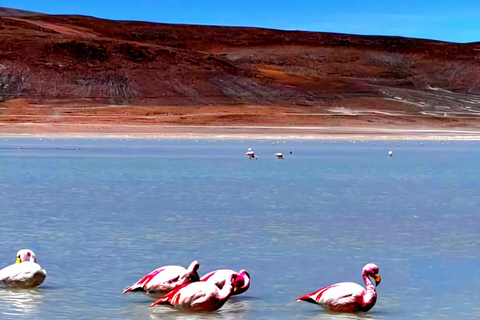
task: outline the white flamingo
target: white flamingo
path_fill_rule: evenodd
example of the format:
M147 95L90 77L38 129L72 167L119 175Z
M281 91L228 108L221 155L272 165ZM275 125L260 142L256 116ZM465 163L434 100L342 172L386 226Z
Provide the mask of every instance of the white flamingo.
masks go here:
M17 252L17 259L15 264L6 267L0 270L0 284L5 286L8 288L24 289L37 287L43 283L46 277L46 272L37 262L35 254L30 249L23 249Z

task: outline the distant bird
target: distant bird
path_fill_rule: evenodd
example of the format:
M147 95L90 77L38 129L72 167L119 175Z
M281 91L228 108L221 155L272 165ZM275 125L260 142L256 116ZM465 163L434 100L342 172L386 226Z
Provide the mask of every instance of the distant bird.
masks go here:
M363 267L362 275L366 286L366 289L356 283L348 282L339 283L326 287L307 295L301 297L296 301L305 301L310 303L317 304L326 309L331 311L342 312L365 312L370 310L375 305L377 298L376 287L381 282L381 278L379 274L378 275L379 269L375 264L369 263Z
M281 153L277 153L274 155L278 158L276 159L284 159L283 154Z
M46 271L40 267L40 266L37 262L35 254L30 249L23 249L17 252L17 259L15 264L6 267L0 270L0 285L6 286L7 288L24 289L37 287L43 283L46 277Z
M257 159L257 158L254 152L250 147L247 152L246 151L246 155L250 158L248 159Z
M393 151L389 151L388 153L391 158L393 155Z
M293 152L291 151L288 153L293 154Z
M233 287L236 289L232 295L238 295L243 293L247 291L250 285L250 276L246 270L241 270L238 272L231 270L225 269L221 269L209 273L200 278L200 281L208 281L216 284L219 289L222 289L226 281L232 274L237 276L233 283Z
M157 298L160 298L179 287L189 283L199 281L199 277L197 271L199 267L199 261L193 261L187 269L180 266L165 266L157 269L148 274L134 284L126 288L122 293L140 291Z
M212 312L221 308L230 297L235 290L233 283L236 278L236 274L231 274L226 280L222 289L220 289L212 282L208 281L204 281L187 284L171 292L164 297L151 304L151 307L158 305L164 305L178 310L194 312Z

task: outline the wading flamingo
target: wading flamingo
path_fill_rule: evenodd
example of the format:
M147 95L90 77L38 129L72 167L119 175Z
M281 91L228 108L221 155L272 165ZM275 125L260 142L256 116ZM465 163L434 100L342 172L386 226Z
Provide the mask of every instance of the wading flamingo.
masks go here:
M370 310L375 305L377 298L376 287L382 279L378 273L379 269L375 264L369 263L363 269L363 278L366 286L366 290L358 284L349 282L339 283L323 288L313 293L309 294L297 299L297 301L304 301L317 304L330 311L343 312L365 312Z
M200 281L206 281L214 283L218 288L222 289L226 282L232 274L237 276L232 285L235 290L231 295L238 295L243 293L247 291L250 285L250 276L246 270L242 270L238 272L232 270L224 269L220 269L222 270L217 270L209 273L200 278Z
M123 293L134 291L141 291L156 298L160 298L175 289L183 285L198 281L199 279L197 272L199 265L199 261L193 261L187 269L180 266L165 266L157 269L148 274L134 284L126 288Z
M233 286L236 276L235 274L231 274L226 280L226 282L222 289L219 289L213 282L203 281L187 284L171 292L164 297L151 304L151 307L158 305L163 305L180 310L194 312L212 312L217 310L222 307L229 298L235 289Z
M247 152L246 151L246 155L250 158L248 159L257 159L257 158L254 152L250 147Z
M23 289L36 287L43 283L46 277L46 272L37 263L35 255L30 249L23 249L17 252L17 259L15 264L6 267L0 271L0 285L4 285L8 288L12 288Z

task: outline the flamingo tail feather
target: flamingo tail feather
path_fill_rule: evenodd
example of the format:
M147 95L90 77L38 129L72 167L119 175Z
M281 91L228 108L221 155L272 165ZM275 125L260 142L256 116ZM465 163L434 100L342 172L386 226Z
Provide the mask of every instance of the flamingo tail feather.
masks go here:
M306 295L301 297L296 300L298 302L303 301L315 304L317 304L317 303L310 295Z
M124 294L128 292L133 292L144 291L144 288L141 286L132 286L128 287L121 293Z
M152 307L153 307L157 305L163 305L171 307L173 307L174 306L170 303L169 299L164 297L165 298L162 298L156 301L149 306Z

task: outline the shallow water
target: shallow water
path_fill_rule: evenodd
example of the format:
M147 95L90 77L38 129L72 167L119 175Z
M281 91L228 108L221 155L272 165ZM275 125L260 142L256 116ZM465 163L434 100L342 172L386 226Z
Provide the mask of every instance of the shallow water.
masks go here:
M13 263L18 249L31 248L48 274L45 284L34 290L0 290L0 312L2 319L391 319L478 319L480 315L480 241L478 235L480 228L480 142L437 142L393 141L388 142L288 141L138 140L40 139L1 138L0 143L0 268ZM151 298L136 293L121 295L123 289L156 267L173 264L186 266L195 259L200 261L200 275L219 268L247 269L252 277L251 289L244 294L233 298L217 313L192 315L161 308L148 308ZM300 296L339 281L361 282L361 268L368 262L377 263L383 280L378 289L378 302L370 313L358 315L329 314L312 304L293 302ZM248 160L244 154L249 146L256 150L259 160ZM287 159L282 161L272 155L282 151ZM388 150L394 150L393 158L388 156Z

